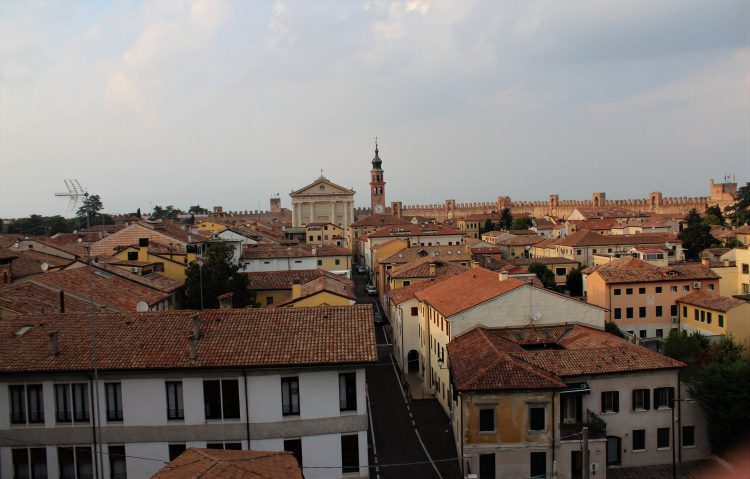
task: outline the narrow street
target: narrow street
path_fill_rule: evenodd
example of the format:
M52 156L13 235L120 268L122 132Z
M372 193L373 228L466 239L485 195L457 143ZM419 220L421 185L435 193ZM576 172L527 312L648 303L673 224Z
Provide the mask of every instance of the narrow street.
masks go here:
M369 439L370 465L370 478L377 479L420 478L452 479L461 478L448 418L436 400L430 399L407 401L399 378L398 371L392 359L392 337L386 317L375 296L368 296L365 291L366 275L354 273L355 290L359 303L371 303L381 314L385 322L376 326L379 362L367 368L367 383L371 422Z

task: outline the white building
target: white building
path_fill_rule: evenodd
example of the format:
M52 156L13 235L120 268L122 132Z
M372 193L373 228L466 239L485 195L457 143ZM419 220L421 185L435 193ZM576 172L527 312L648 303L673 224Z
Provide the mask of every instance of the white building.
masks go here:
M147 478L188 447L293 451L301 461L305 478L368 477L367 424L364 365L377 360L371 305L357 305L345 307L261 309L97 314L97 380L91 374L90 314L16 316L0 321L0 477L84 477L99 465L105 478ZM340 342L340 347L325 348L333 343Z

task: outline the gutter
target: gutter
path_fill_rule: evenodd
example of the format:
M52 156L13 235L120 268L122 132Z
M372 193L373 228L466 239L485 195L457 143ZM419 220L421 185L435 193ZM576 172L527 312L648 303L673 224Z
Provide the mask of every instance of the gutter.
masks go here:
M250 440L251 440L250 431L249 403L247 383L247 372L243 368L243 372L245 395L244 393L245 399L246 428L247 444L248 450L252 450Z

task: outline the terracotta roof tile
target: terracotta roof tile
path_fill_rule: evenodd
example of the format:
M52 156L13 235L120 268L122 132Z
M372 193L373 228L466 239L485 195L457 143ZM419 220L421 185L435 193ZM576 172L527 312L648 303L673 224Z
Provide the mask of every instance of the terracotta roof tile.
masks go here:
M52 312L60 312L60 289L27 281L0 288L0 307L18 314L26 314ZM87 299L75 294L66 293L64 297L65 312L83 312L91 310L91 305Z
M676 302L687 304L717 311L726 312L736 307L746 304L746 302L732 297L721 296L717 293L699 290L695 290L689 294L677 299Z
M415 294L419 291L429 288L441 281L449 278L452 276L439 276L428 280L419 282L396 289L389 289L388 293L389 301L390 301L397 305L401 304L411 299L415 298Z
M511 291L526 284L523 280L509 279L500 282L498 273L482 268L476 267L450 278L422 291L417 292L416 296L420 301L427 302L446 318Z
M626 257L617 259L599 266L586 268L583 274L592 274L597 273L608 284L640 282L651 282L719 279L718 275L700 263L676 263L668 266L660 267L633 257Z
M435 257L425 257L399 266L391 270L390 274L391 278L425 278L431 276L454 275L464 272L467 268L451 262L446 261L446 258L439 259ZM435 272L431 275L430 272L431 265L434 265Z
M227 450L190 448L161 469L151 479L302 479L303 475L296 460L291 452L270 452L246 450Z
M247 273L248 279L248 289L253 290L291 290L292 283L295 279L299 279L303 284L324 276L343 282L349 281L347 278L321 269L314 269L310 270L283 271L261 272L253 272Z
M503 246L529 246L537 244L545 240L546 239L540 236L534 236L527 235L523 236L517 236L510 238L499 240L495 244Z
M595 246L618 245L652 245L659 244L663 245L668 242L674 242L673 237L666 234L647 233L628 235L602 235L589 230L580 230L562 239L558 240L556 244L563 246Z
M300 300L322 292L326 292L352 300L356 300L353 282L348 280L344 282L327 276L322 276L301 285L301 292L299 298L290 299L279 306L290 305Z
M471 247L464 245L441 245L439 246L413 246L409 248L405 248L390 256L378 261L385 264L403 264L427 257L431 257L453 262L460 261L470 261L472 258L472 251Z
M391 237L429 236L448 235L457 235L464 236L463 232L448 226L441 223L426 223L412 224L408 224L400 225L383 228L374 232L368 234L368 238Z
M184 369L243 367L251 368L371 363L377 360L372 306L368 304L333 307L300 308L188 310L135 313L100 313L96 315L98 353L98 366L102 370ZM90 339L91 315L84 313L9 316L0 321L0 372L63 371L90 370ZM193 333L193 317L199 317L201 336L197 343L197 359L190 359L190 337ZM50 356L48 332L58 331L59 355ZM27 324L32 328L22 335L13 334Z

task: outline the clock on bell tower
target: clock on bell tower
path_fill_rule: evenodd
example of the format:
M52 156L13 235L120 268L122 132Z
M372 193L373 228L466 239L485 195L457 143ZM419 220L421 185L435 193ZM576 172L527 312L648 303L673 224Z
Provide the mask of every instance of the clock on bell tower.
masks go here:
M371 178L370 184L371 190L371 214L385 214L385 188L384 173L382 167L382 161L379 157L379 151L376 137L375 146L375 156L372 161Z

